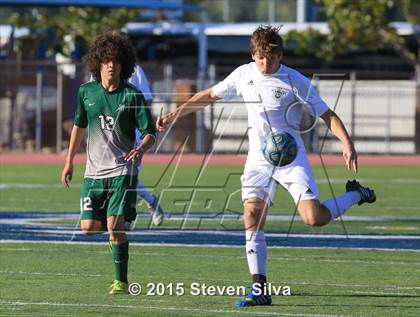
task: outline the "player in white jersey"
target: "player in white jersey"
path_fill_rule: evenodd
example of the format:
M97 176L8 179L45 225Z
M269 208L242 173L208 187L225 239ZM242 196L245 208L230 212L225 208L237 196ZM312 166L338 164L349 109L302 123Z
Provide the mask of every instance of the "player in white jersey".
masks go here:
M164 218L164 214L162 209L159 203L159 198L151 193L145 186L142 180L138 179L137 184L136 190L138 195L148 204L148 208L150 212L152 217L152 221L154 225L158 226L162 224ZM150 106L152 102L153 96L150 89L148 81L143 70L140 65L136 65L135 70L128 82L134 86L143 93L147 106ZM141 144L142 136L139 130L136 128L136 144ZM140 163L138 166L138 174L140 175L142 165Z
M232 96L242 96L248 111L249 133L249 151L242 178L242 198L244 205L244 222L246 234L246 251L248 264L253 282L253 289L244 299L237 302L235 306L240 307L271 304L271 296L260 292L266 287L266 243L263 231L268 207L272 205L277 183L281 184L293 197L304 223L311 226L323 226L341 215L354 204L371 203L377 200L374 191L361 186L357 181L347 181L346 192L340 196L329 199L321 203L318 196L318 190L306 154L299 130L303 107L308 107L315 117L321 117L332 132L343 143L343 155L347 168L357 171L357 154L353 144L341 120L325 103L319 96L309 80L297 71L282 64L283 44L277 28L270 26L260 26L253 33L251 39L251 50L253 62L238 67L225 79L211 88L199 92L174 111L157 118L157 128L163 132L166 126L177 118L199 110L209 104L222 98L227 99ZM298 143L298 155L292 163L282 167L274 167L265 160L262 153L263 143L267 136L278 130L288 131Z

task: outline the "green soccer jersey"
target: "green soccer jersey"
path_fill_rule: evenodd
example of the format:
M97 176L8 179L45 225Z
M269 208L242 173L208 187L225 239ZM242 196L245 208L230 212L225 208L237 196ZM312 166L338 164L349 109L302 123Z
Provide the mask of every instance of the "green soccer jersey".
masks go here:
M135 88L129 84L122 81L118 89L111 92L106 91L100 82L96 81L92 81L81 85L78 92L77 106L74 123L79 127L88 129L87 150L87 161L85 173L85 178L105 178L123 175L133 175L137 174L137 168L133 162L126 162L124 159L128 152L135 147L135 129L137 128L141 131L142 135L151 135L155 136L156 131L154 126L154 122L142 94Z

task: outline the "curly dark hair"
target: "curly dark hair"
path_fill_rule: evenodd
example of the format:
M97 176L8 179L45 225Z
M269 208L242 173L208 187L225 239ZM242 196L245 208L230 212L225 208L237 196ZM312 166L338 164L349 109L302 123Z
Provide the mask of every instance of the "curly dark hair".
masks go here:
M126 80L131 77L131 76L134 71L136 59L134 47L126 34L118 31L109 31L97 36L84 59L89 69L95 80L99 81L101 80L100 71L101 63L107 62L111 60L117 60L121 65L121 71L120 76L121 80Z
M251 53L254 54L258 52L265 54L270 54L283 55L283 41L281 37L278 32L281 28L268 25L260 25L253 33L250 41Z

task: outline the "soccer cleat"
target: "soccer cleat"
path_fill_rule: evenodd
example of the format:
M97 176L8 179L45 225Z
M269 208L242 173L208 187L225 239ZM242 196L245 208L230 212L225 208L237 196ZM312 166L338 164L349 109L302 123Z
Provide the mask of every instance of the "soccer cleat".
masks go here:
M372 203L376 201L376 196L375 191L367 187L364 187L358 182L354 179L353 181L348 181L346 184L346 192L355 191L359 192L359 193L361 197L360 202L359 200L358 205L360 205L364 203Z
M128 294L128 283L122 282L123 281L113 280L115 281L111 284L109 294L111 295Z
M160 206L158 197L154 196L154 201L152 204L148 204L148 208L151 214L152 219L152 223L156 226L158 226L162 224L164 219L164 214L162 209Z
M264 294L259 295L255 295L253 290L251 290L251 292L243 299L237 301L235 305L237 307L247 307L254 306L267 305L271 305L272 301L271 295L262 295Z

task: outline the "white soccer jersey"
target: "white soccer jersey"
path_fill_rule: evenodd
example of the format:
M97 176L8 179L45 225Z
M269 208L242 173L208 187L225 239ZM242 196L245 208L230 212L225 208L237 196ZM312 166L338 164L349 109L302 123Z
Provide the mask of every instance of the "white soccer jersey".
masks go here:
M131 84L143 93L143 95L146 101L151 101L153 98L149 85L149 83L142 68L138 65L135 66L135 70L134 72L128 81ZM136 144L138 145L141 143L142 137L141 133L136 128Z
M297 71L282 64L276 73L268 75L261 74L255 63L251 62L236 69L225 79L212 88L215 95L224 99L228 99L234 96L242 96L248 112L248 124L249 150L244 172L241 178L242 186L242 196L243 200L253 197L257 197L267 202L268 205L272 204L278 181L291 194L296 204L299 200L318 199L318 190L305 152L304 145L299 132L299 128L302 115L302 104L309 108L312 115L318 117L329 109L327 105L319 96L309 80ZM279 130L286 131L293 135L298 144L298 155L292 163L283 167L273 167L265 160L262 151L265 138L271 133Z
M149 83L142 68L138 65L135 66L135 70L134 72L128 81L131 84L141 91L146 101L149 101L153 99L153 96L150 89Z
M214 93L220 98L227 99L237 96L242 96L248 112L249 138L249 156L260 159L262 158L262 145L269 132L280 130L286 131L293 135L299 145L299 150L304 151L303 141L300 136L299 128L302 112L302 108L298 105L298 101L307 103L312 109L314 115L318 117L329 109L327 105L320 97L311 83L307 78L297 71L284 65L280 65L279 69L275 74L264 75L259 71L255 63L251 63L243 65L234 70L227 78L217 84L212 88Z

